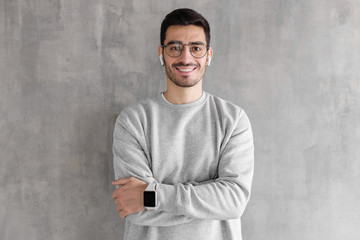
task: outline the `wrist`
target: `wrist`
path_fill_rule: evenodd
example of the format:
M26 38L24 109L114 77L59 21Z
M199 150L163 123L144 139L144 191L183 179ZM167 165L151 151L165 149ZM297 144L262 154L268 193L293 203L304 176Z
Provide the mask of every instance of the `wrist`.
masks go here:
M145 190L143 194L143 199L144 207L148 210L153 210L156 208L157 204L157 195L156 188L156 184L155 182L153 183L149 183Z

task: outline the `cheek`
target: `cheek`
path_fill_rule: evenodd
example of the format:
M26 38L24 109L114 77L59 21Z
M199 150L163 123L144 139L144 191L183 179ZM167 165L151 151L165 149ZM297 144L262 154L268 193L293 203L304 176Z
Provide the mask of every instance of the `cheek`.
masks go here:
M200 62L199 63L201 67L201 69L205 69L206 68L206 64L207 64L206 60Z
M173 60L168 58L164 58L165 67L166 66L172 67L170 66L175 62Z

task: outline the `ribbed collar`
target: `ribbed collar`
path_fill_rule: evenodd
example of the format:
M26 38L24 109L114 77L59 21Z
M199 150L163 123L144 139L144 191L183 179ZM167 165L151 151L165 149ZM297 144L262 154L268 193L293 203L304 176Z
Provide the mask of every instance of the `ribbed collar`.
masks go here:
M207 92L203 91L203 93L201 97L195 101L189 103L183 104L173 104L167 101L162 92L159 94L158 99L161 104L173 109L180 109L185 108L194 107L198 106L202 104L206 101L208 96Z

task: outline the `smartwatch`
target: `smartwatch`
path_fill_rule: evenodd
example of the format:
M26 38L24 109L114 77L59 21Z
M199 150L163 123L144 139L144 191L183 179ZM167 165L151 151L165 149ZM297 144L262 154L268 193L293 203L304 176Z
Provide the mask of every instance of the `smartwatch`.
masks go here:
M145 190L143 196L144 207L148 210L154 210L157 205L157 200L156 187L156 183L149 183L149 184Z

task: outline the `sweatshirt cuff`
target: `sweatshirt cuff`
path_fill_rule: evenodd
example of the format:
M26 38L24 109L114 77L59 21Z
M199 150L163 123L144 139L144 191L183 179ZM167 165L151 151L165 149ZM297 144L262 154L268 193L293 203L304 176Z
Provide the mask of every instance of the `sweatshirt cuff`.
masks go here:
M159 183L158 183L156 188L157 196L157 206L156 210L170 213L174 213L175 212L176 194L176 186L174 185L170 185Z

